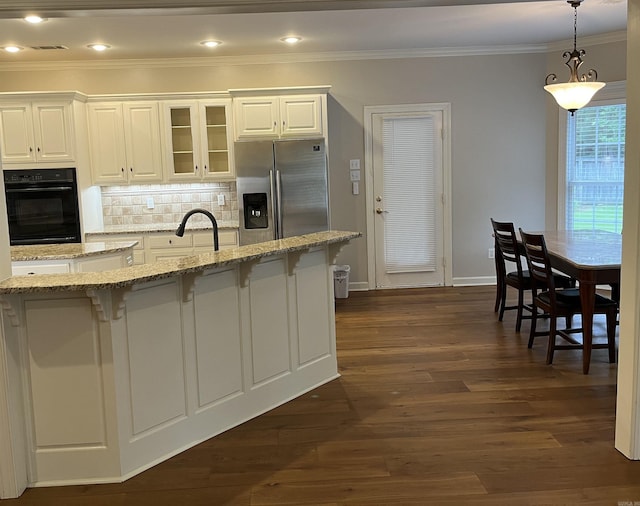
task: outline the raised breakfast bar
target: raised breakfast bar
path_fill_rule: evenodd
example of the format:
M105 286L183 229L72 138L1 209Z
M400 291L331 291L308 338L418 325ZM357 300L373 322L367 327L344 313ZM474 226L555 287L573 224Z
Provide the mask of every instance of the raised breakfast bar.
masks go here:
M120 482L184 450L279 405L337 377L332 265L341 247L361 234L354 232L328 231L194 256L99 272L15 276L0 283L4 338L0 348L2 405L9 407L0 414L0 442L5 453L0 462L4 482L15 486L3 489L3 497L16 497L30 486Z

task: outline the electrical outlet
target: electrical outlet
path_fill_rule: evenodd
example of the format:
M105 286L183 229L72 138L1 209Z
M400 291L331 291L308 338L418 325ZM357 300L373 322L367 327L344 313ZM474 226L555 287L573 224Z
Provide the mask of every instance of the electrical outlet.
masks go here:
M217 198L217 202L219 206L224 206L225 204L225 195L223 194L218 194Z
M360 168L360 159L351 159L350 162L350 170L359 170Z
M490 259L494 259L495 257L495 248L489 248L488 251L488 258Z

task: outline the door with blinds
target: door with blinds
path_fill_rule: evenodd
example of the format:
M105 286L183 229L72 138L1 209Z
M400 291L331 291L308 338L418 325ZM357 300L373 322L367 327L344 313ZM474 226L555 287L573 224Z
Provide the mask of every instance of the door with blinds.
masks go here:
M373 210L375 262L375 288L398 288L432 286L441 286L445 284L445 269L443 209L444 198L443 185L443 111L417 113L381 113L372 115L372 158L373 168L372 197L374 201L368 207Z

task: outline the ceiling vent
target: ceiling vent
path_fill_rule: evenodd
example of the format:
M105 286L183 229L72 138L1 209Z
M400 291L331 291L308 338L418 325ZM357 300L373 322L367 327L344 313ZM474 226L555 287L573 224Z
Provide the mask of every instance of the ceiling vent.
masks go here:
M61 45L42 45L38 46L31 46L31 49L38 50L66 50L69 48L68 47Z

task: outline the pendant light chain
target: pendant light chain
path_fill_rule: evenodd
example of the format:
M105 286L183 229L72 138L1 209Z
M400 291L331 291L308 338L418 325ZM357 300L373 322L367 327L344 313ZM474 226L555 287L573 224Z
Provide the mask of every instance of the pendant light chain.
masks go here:
M577 47L577 5L573 4L574 10L574 51L576 51Z

